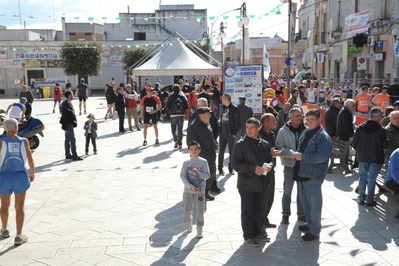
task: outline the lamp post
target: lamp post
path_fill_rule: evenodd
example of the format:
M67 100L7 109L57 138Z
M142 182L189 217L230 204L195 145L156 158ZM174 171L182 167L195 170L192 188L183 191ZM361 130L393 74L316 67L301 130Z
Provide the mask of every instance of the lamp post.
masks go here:
M394 51L393 64L393 79L399 78L398 77L398 57L396 57L396 52ZM397 36L398 38L399 33L399 29L398 28L394 28L393 30L392 28L391 34L394 38L394 44L393 42L394 49L399 46Z
M221 43L222 60L222 67L225 63L224 48L223 39L226 38L226 32L225 34L224 29L227 27L224 27L224 23L222 21L220 24L220 29L219 27L220 31L219 36Z
M211 50L209 46L210 40L209 41L209 36L208 32L204 32L202 35L201 44L203 46L207 45L207 50L208 54L211 58L212 54L211 56Z
M249 24L250 20L247 15L246 7L246 3L244 2L241 7L240 9L240 13L241 19L237 22L238 27L242 28L242 64L245 65L249 65L250 48L249 45L249 30L246 26Z

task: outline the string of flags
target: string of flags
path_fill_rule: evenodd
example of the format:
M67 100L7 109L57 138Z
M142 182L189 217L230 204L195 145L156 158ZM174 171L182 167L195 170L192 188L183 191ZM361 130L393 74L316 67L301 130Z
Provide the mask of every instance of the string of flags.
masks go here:
M152 20L169 19L182 19L186 20L191 19L195 19L198 24L205 18L201 16L176 16L175 14L171 14L171 15L167 17L153 16L154 17L146 16L138 16L130 17L130 20L134 21L135 20L144 20L144 22L148 22ZM121 21L121 17L113 17L115 18L105 16L101 17L84 17L74 16L69 18L77 22L90 22L91 24L95 21L100 21L104 24L117 22L119 25ZM280 15L281 13L280 7L284 4L279 4L274 8L267 12L257 16L255 15L249 15L250 19L256 19L254 18L260 19L268 16L273 14ZM0 18L13 17L21 17L21 14L16 14L10 15L0 14ZM208 16L209 21L213 24L217 16ZM221 17L226 22L231 16L225 15ZM30 19L35 19L35 16L33 14L26 17ZM240 15L233 17L239 21L242 17ZM61 17L65 17L65 13L63 13ZM52 16L47 16L50 17Z

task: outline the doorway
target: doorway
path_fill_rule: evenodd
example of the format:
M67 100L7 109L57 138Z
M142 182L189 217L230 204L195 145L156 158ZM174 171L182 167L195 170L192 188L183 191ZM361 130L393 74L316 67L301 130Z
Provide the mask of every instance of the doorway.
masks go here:
M43 78L45 77L44 74L44 70L38 69L34 69L30 70L27 70L27 83L29 87L31 84L31 79L39 78Z

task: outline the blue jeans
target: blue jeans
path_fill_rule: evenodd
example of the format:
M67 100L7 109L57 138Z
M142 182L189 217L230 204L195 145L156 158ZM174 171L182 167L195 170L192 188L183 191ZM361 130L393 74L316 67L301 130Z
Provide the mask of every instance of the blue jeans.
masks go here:
M170 118L172 135L175 142L178 141L178 145L182 145L183 130L184 116L176 116ZM176 126L178 131L176 135Z
M65 139L64 143L65 151L65 155L66 157L70 157L72 152L72 157L76 158L77 157L76 146L76 141L74 131L74 129L72 125L68 125L68 129L63 131L65 132Z
M309 232L314 235L319 236L321 229L321 222L322 204L323 202L321 186L325 179L313 179L313 178L305 182L297 182L299 196L300 198L307 222L306 224L309 228Z
M376 179L379 172L381 168L381 164L359 162L359 177L358 194L359 192L358 199L360 201L365 201L366 203L370 203L374 201L374 196ZM366 198L365 190L366 192L366 185L368 193Z
M239 189L239 193L241 198L241 223L243 231L244 240L254 238L261 234L261 218L263 211L263 206L265 191L259 192L250 192Z
M293 178L294 176L294 168L292 167L284 166L284 178L283 189L282 206L282 210L283 208L282 214L286 216L290 216L291 214L290 205L291 207L291 196L293 188L295 181ZM304 215L304 211L302 207L301 201L299 197L298 189L298 185L297 188L297 214L298 216L302 216Z

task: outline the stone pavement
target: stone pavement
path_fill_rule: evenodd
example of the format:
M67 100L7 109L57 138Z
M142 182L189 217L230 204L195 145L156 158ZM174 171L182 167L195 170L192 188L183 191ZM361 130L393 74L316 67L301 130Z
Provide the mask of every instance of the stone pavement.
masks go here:
M357 176L343 174L340 169L334 169L334 174L329 174L323 185L324 201L320 241L304 242L298 229L295 215L291 216L291 225L281 225L282 167L278 165L276 171L276 189L275 202L270 217L271 222L279 224L278 228L266 230L273 241L256 249L243 244L240 220L240 199L236 187L236 174L217 177L222 191L212 203L208 201L205 217L204 238L198 240L194 233L186 234L181 201L183 188L179 175L182 161L188 158L187 147L180 151L174 150L169 123L160 123L160 145L154 145L155 139L152 127L148 132L148 146L142 147L142 132L118 133L118 120L104 121L105 98L95 97L88 100L88 111L95 114L98 124L98 156L91 152L83 161L75 162L64 159L64 134L60 127L58 114L52 114L52 99L36 100L33 105L33 114L40 118L46 126L44 139L40 137L41 144L33 154L36 165L36 178L27 194L24 232L29 236L29 242L18 247L13 246L15 230L15 213L11 207L9 227L12 237L5 239L0 238L0 265L210 265L390 265L399 265L399 221L393 217L398 209L398 199L384 194L377 194L378 207L374 208L359 207L354 200ZM78 126L76 130L78 153L84 154L83 124L87 117L78 116ZM5 108L15 100L0 98L0 107ZM74 107L78 111L78 101L74 99ZM294 201L291 208L296 209Z

